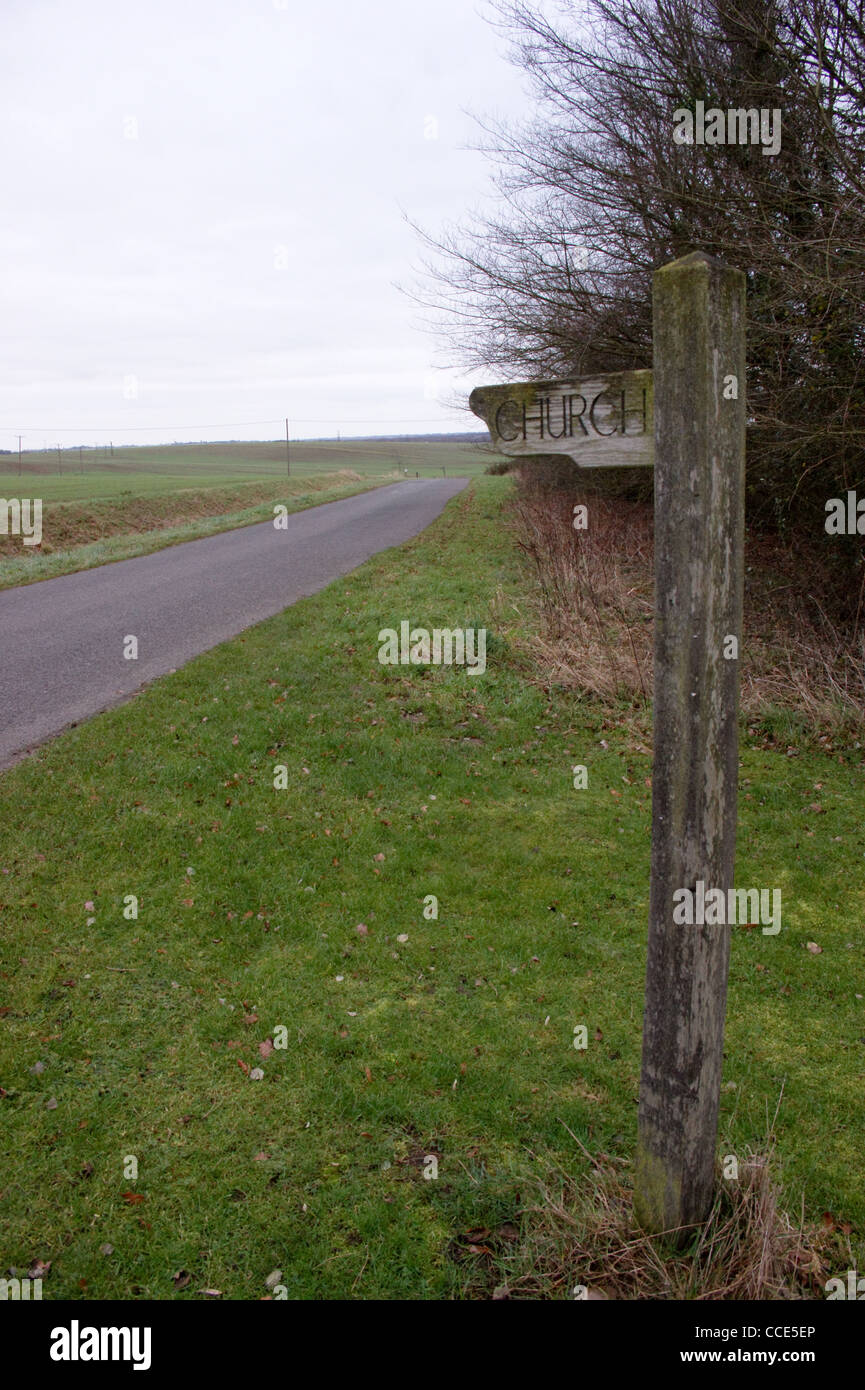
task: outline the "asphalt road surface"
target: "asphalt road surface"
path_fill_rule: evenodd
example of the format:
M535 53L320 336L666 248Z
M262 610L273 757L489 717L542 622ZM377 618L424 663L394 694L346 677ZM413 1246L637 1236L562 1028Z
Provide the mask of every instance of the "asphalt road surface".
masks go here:
M427 527L468 481L460 478L399 483L288 515L282 531L267 522L180 544L152 554L0 592L0 768L22 754L71 725L124 700L140 687L323 587L382 550L406 541ZM131 633L138 638L138 660L123 658L124 638Z

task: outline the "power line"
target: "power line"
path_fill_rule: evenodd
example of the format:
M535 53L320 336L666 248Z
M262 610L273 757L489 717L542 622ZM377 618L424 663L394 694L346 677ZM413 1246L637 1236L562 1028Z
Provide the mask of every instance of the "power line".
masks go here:
M142 426L125 424L106 427L50 427L56 433L85 433L121 431L136 432L203 429L231 428L284 423L284 417L277 419L235 422L220 422L201 424L173 424ZM405 424L443 424L441 417L409 418L386 420L379 418L367 420L348 417L337 419L325 417L292 417L292 421L301 424L330 424L334 425L349 424L374 425ZM42 426L20 427L22 433L43 433L46 427ZM19 427L0 426L0 430L17 433ZM458 413L453 409L452 414Z
M238 427L282 423L277 420L266 420L262 421L220 422L213 424L173 424L146 426L130 425L117 425L106 427L52 427L55 432L68 433L89 433L118 431L141 432L157 430L186 429L204 429ZM21 427L24 431L34 433L42 433L42 427ZM10 428L0 426L0 430Z
M351 458L368 457L383 460L392 456L400 460L402 452L410 448L413 436L382 436L379 440L368 437L359 437L357 441L351 438L295 440L291 441L300 456L307 448L313 451L321 448L336 454L349 466ZM196 441L191 443L179 443L178 448L208 448L208 441ZM278 443L282 441L253 441L235 441L239 445L261 445ZM122 453L123 446L118 446L118 450L110 456L130 462L132 455L126 456ZM489 444L489 437L478 432L476 436L478 443ZM56 450L29 450L33 454L49 454ZM152 449L173 448L169 445L153 445ZM56 451L60 467L61 449L58 444ZM81 449L87 446L67 446L67 449ZM79 468L84 465L79 455ZM0 472L2 472L2 458L0 458ZM138 446L126 446L133 450Z

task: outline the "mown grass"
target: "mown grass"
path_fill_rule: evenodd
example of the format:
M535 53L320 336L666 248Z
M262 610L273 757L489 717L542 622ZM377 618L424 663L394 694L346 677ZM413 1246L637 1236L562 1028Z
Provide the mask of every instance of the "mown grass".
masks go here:
M443 1298L486 1295L512 1271L537 1188L553 1163L585 1183L593 1171L567 1129L591 1152L629 1160L634 1148L648 891L651 768L646 729L631 712L539 686L523 652L522 598L529 583L501 521L509 480L483 478L454 500L429 531L144 690L134 701L68 732L0 778L0 908L4 1169L0 1185L3 1269L51 1259L46 1298L198 1298L208 1288L234 1299L264 1297L273 1270L291 1298ZM774 1137L786 1205L845 1224L861 1259L865 956L863 942L862 750L773 750L744 738L737 883L782 887L785 923L779 936L734 930L719 1155L760 1147L783 1088ZM487 626L488 671L380 666L377 633L406 619L418 626ZM289 1046L261 1056L260 1045L283 1026ZM573 790L571 766L589 766L589 789ZM572 1047L576 1024L589 1026L588 1051ZM122 916L128 894L140 899L137 921ZM422 915L428 894L439 898L438 920ZM286 765L288 788L274 789L274 766ZM424 1157L437 1157L438 1178L423 1178ZM134 1154L138 1179L123 1175Z

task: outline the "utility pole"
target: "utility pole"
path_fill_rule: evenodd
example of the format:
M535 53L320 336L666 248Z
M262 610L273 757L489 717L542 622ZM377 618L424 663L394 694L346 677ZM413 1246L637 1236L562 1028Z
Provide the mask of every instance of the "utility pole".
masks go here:
M83 475L83 446L79 446L79 461L80 471Z
M287 416L285 419L286 447L287 476L290 476L290 453L289 430L289 420Z
M114 457L113 448L113 442L110 442L110 457Z
M61 449L58 444L57 449L58 473L62 475L62 466Z
M20 434L18 437L18 445L19 467L19 477L22 473L22 437Z

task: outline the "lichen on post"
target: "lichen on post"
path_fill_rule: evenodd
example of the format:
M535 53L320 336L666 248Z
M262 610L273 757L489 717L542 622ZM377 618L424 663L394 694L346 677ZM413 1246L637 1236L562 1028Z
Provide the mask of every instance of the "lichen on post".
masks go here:
M733 885L737 802L738 740L738 660L725 656L725 639L734 636L741 645L744 517L745 408L745 275L702 253L694 253L658 269L654 280L655 578L654 745L651 886L634 1206L638 1223L649 1232L678 1232L672 1239L680 1245L707 1215L712 1200L730 944L729 926L675 924L673 892L694 889L698 880L725 891Z

